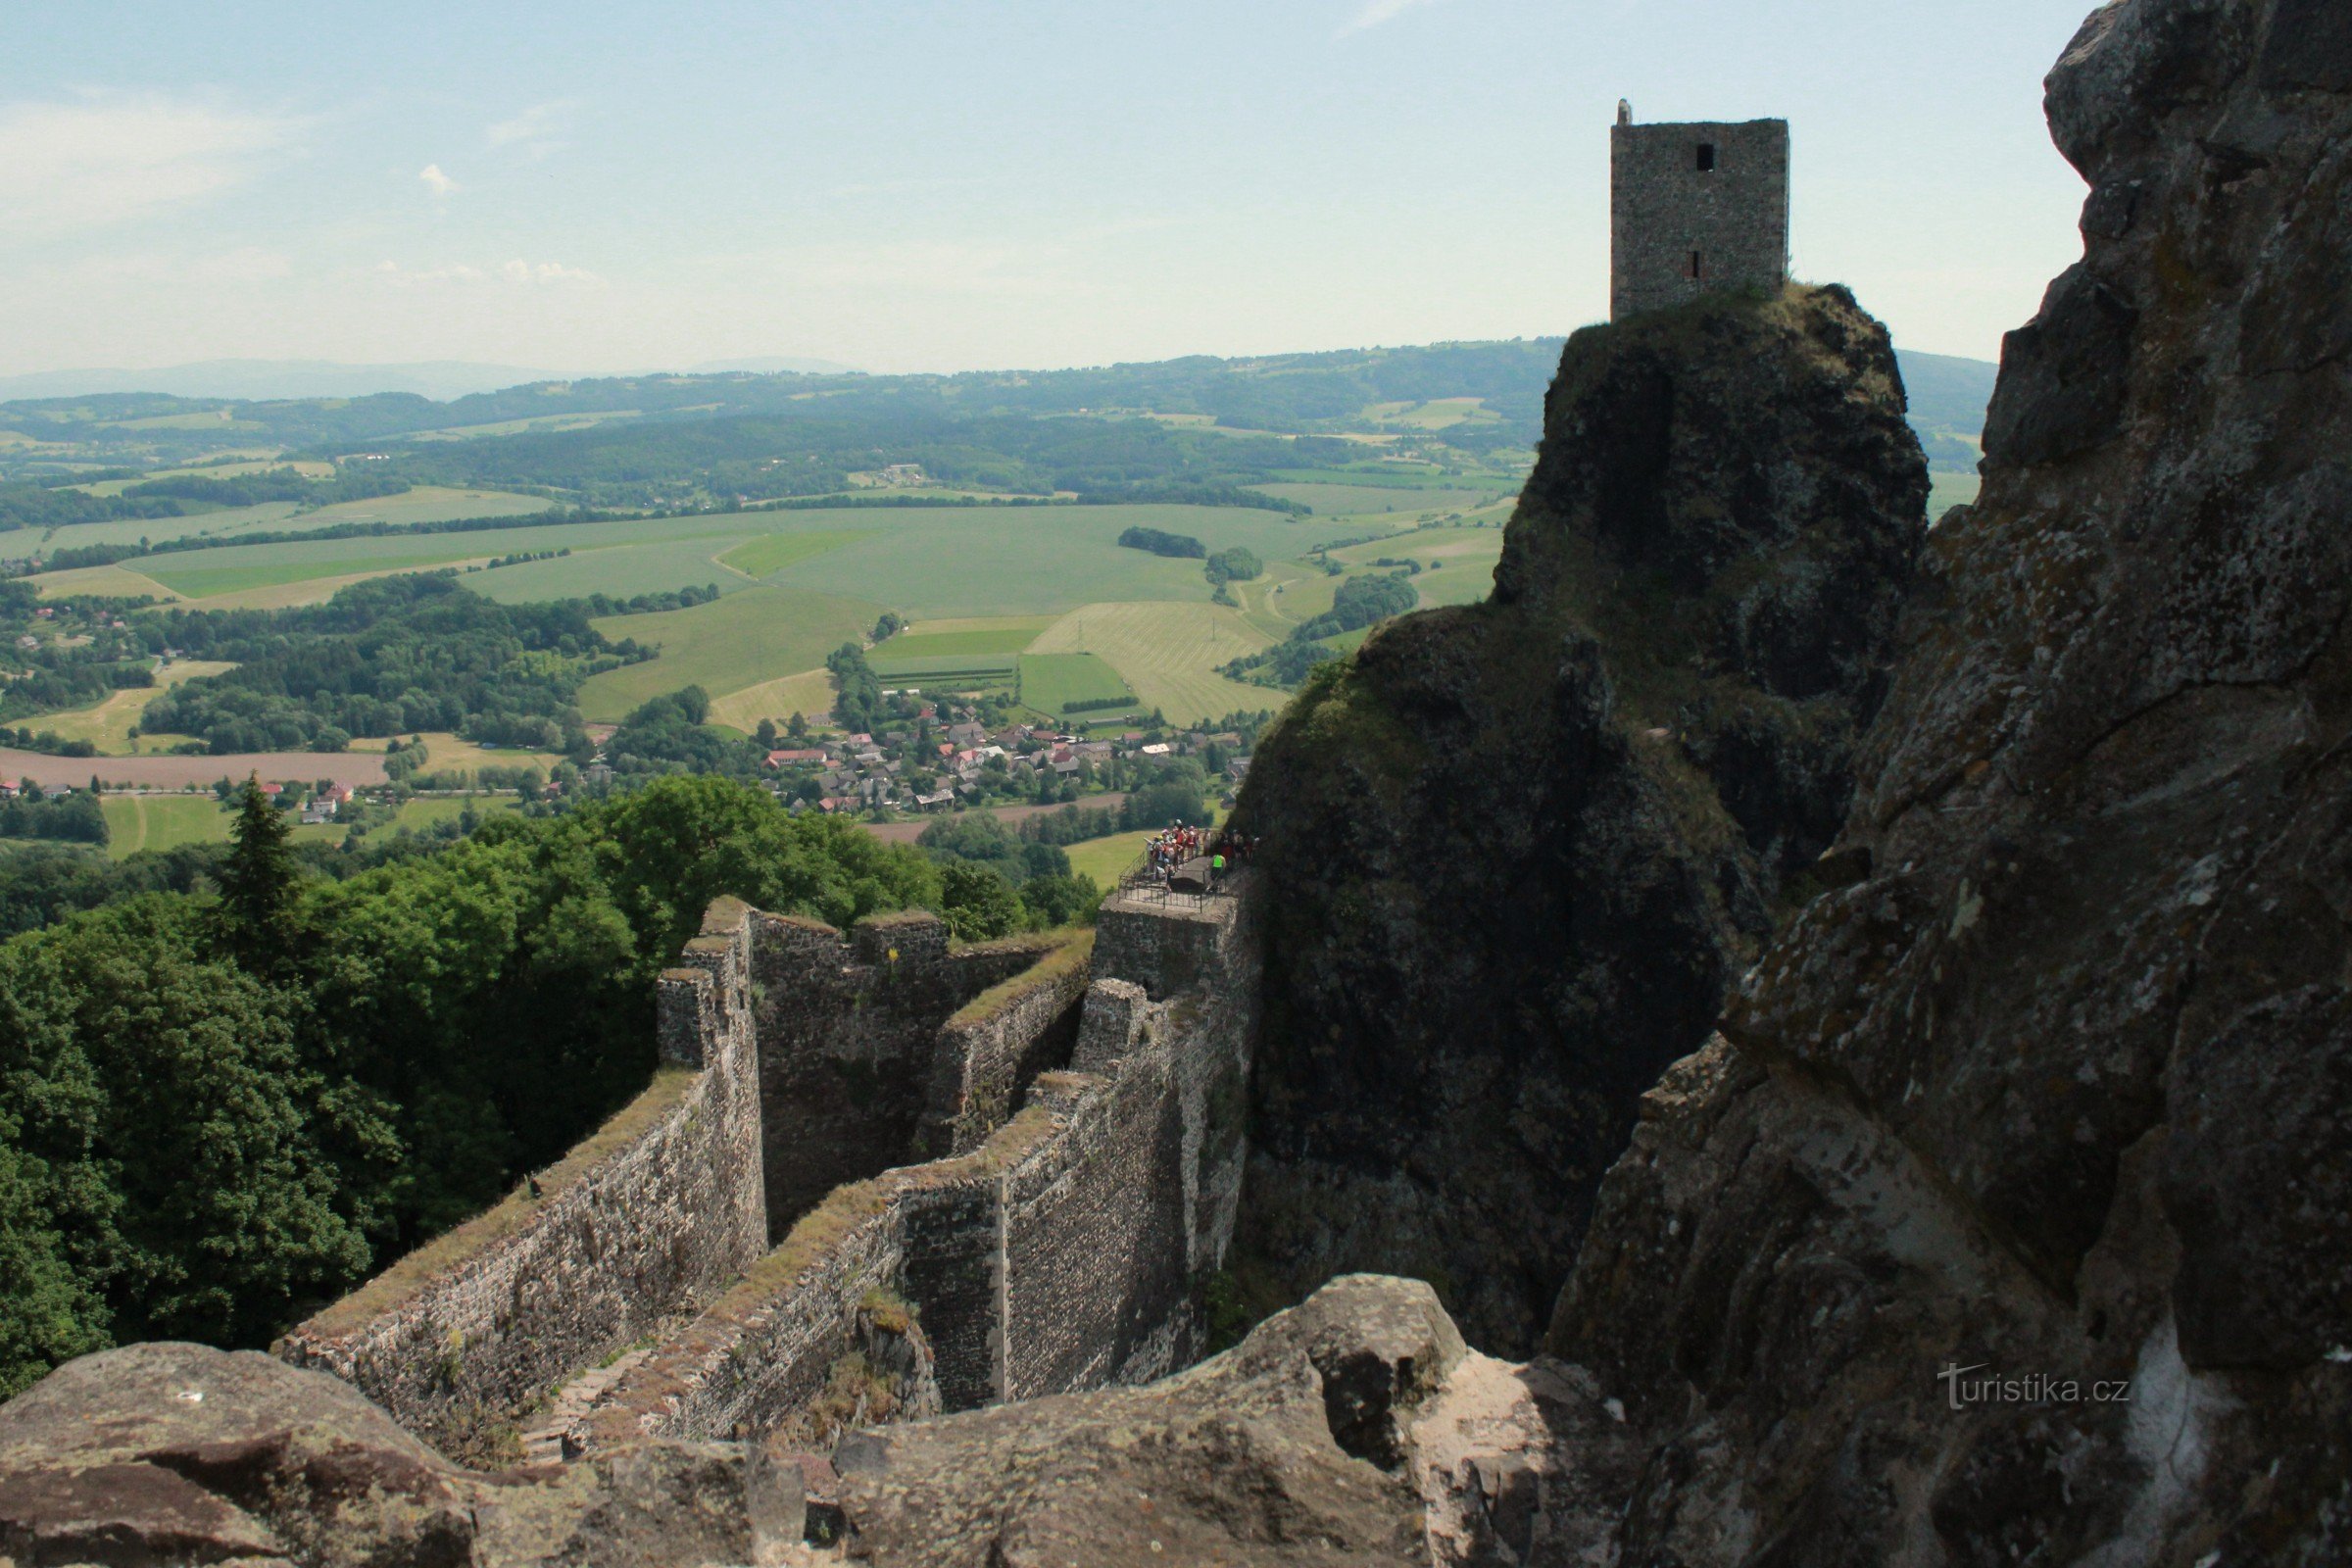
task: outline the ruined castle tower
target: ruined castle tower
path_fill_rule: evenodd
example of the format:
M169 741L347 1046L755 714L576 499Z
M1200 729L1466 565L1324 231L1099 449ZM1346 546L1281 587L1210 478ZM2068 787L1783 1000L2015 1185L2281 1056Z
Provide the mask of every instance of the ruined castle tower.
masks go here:
M1629 105L1621 101L1612 136L1612 318L1618 319L1733 288L1780 288L1788 276L1789 203L1789 130L1787 121L1635 124Z

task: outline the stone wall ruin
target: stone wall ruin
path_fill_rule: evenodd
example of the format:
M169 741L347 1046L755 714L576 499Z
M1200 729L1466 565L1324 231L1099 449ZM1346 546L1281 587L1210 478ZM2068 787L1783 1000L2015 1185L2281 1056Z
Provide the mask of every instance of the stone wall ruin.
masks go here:
M1246 895L1188 910L1116 897L1094 932L957 946L929 914L889 915L844 931L721 900L661 986L661 1070L651 1088L552 1171L286 1335L275 1353L342 1376L450 1452L487 1458L524 1448L572 1456L645 1436L748 1438L799 1421L852 1369L886 1361L912 1413L1157 1377L1200 1354L1199 1289L1230 1240L1242 1162L1243 1091L1255 1024L1255 947Z

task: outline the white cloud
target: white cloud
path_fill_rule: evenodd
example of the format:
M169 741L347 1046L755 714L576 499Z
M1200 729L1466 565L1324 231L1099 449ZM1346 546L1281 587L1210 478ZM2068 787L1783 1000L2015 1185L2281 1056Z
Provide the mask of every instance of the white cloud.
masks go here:
M429 164L419 171L417 177L427 186L436 198L444 197L458 186L457 182L443 172L436 163Z
M172 98L93 96L71 102L21 102L0 107L0 237L45 238L124 221L220 194L250 178L266 155L285 145L296 130L293 121Z
M1414 8L1435 2L1435 0L1367 0L1352 19L1340 29L1342 35L1376 27Z
M490 269L461 263L430 269L407 269L388 259L378 264L373 272L390 286L401 288L501 284L521 287L575 285L601 285L604 280L594 272L553 262L529 263L517 258Z
M575 105L573 100L564 99L537 104L509 119L490 124L485 131L485 143L492 148L515 146L533 157L543 156L565 145L561 138Z

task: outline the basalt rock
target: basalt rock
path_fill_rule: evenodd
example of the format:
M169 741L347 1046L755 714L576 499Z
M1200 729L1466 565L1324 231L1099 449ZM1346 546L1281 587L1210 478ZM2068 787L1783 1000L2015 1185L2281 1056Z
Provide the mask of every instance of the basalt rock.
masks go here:
M2006 347L1980 501L1937 526L1887 703L1867 738L1839 854L1868 874L1814 901L1751 970L1713 1048L1670 1073L1603 1194L1549 1342L1626 1402L1646 1455L1620 1540L1625 1563L2323 1564L2352 1560L2352 38L2346 6L2288 0L2121 0L2091 17L2047 83L2055 139L2089 183L2084 255Z
M1268 899L1267 1028L1257 1066L1240 1273L1269 1298L1290 1299L1334 1273L1362 1268L1438 1280L1472 1341L1494 1352L1525 1351L1541 1334L1605 1167L1625 1148L1639 1095L1711 1029L1728 984L1805 891L1847 808L1853 739L1884 696L1886 659L1925 528L1926 476L1886 332L1838 287L1715 300L1576 334L1549 396L1543 453L1508 532L1490 603L1405 616L1370 638L1349 666L1313 677L1256 757L1237 825L1263 838Z
M220 1562L304 1564L304 1568L460 1568L534 1564L781 1563L800 1550L804 1530L799 1472L729 1445L648 1444L588 1463L482 1475L453 1466L346 1383L256 1353L157 1341L79 1358L0 1408L0 1563L122 1565Z

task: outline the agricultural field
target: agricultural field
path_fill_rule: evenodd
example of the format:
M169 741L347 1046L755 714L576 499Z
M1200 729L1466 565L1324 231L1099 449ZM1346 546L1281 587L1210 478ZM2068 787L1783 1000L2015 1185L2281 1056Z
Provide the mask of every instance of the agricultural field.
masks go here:
M1183 721L1279 705L1279 694L1217 677L1212 665L1264 645L1329 607L1336 580L1298 559L1315 546L1348 533L1405 533L1427 517L1464 507L1499 514L1510 503L1492 488L1351 482L1353 471L1333 469L1290 489L1344 512L1306 516L1250 509L1172 505L823 508L508 526L476 532L379 536L243 547L233 542L37 578L45 591L175 595L197 608L275 608L322 601L349 583L391 572L458 568L467 588L505 604L714 586L721 598L694 609L600 620L604 633L662 647L659 660L595 677L580 693L588 719L613 723L650 697L697 683L713 698L713 719L749 733L760 719L821 714L831 703L824 655L865 635L886 609L913 623L868 656L886 684L1007 690L1022 655L1096 655L1102 666L1080 685L1064 684L1053 663L1032 666L1042 710L1122 690ZM1120 532L1138 525L1192 535L1213 550L1244 546L1269 563L1263 578L1232 586L1241 612L1212 604L1200 563L1118 546ZM1500 530L1420 530L1411 536L1447 563L1423 585L1432 604L1482 596ZM495 557L560 551L548 559L482 570ZM1386 538L1342 555L1366 561L1386 548ZM417 501L409 495L350 508Z
M1136 695L1115 669L1097 655L1085 653L1025 654L1019 658L1021 703L1041 712L1062 716L1074 703L1109 703ZM1087 719L1111 716L1117 710L1107 706L1083 711Z
M119 495L132 485L159 479L176 477L233 478L289 467L309 478L326 478L334 476L335 468L332 463L313 461L287 463L264 459L206 466L154 469L132 478L96 481L68 487L95 495L108 496Z
M796 711L811 722L828 718L834 692L828 672L821 667L763 682L713 698L710 708L710 720L750 735L762 718L772 719L781 727Z
M1240 710L1255 710L1281 706L1282 694L1215 674L1214 665L1266 647L1275 640L1253 626L1235 609L1200 603L1090 604L1063 616L1036 640L1032 653L1091 653L1101 655L1148 707L1161 710L1172 722L1191 723Z
M1477 397L1451 397L1416 402L1395 402L1371 405L1362 412L1362 416L1377 424L1434 431L1468 422L1491 424L1501 422L1501 417L1484 408L1484 399Z
M1057 617L1051 616L1026 617L972 617L922 622L876 648L874 658L1014 655L1022 652Z
M1139 858L1152 835L1147 830L1113 835L1066 846L1073 873L1091 876L1100 887L1109 888L1122 872Z
M165 851L190 844L227 842L233 817L230 810L210 794L202 795L153 796L111 795L102 798L101 807L109 831L108 853L120 860L141 851Z
M209 787L223 776L238 780L255 773L265 780L332 778L356 786L384 783L386 778L381 758L358 753L276 752L222 755L152 755L107 758L65 758L0 747L0 777L28 778L45 787L86 785L95 774L111 787L169 790Z
M227 843L236 812L209 794L197 795L109 795L100 802L109 829L108 855L122 860L141 851L164 851L190 844ZM438 822L459 820L468 808L479 814L514 809L518 802L512 796L441 797L412 800L403 805L392 823L369 830L372 836L388 836L403 830L421 831ZM341 823L292 824L290 837L296 842L342 843L350 831Z
M1372 564L1379 558L1415 561L1425 568L1413 578L1421 607L1481 602L1490 595L1494 569L1500 557L1503 535L1501 529L1430 527L1331 553L1333 559L1353 568L1380 569Z
M485 766L529 766L548 771L564 760L561 755L518 748L494 748L481 746L446 731L428 731L421 734L426 750L423 771L475 770ZM384 754L389 743L386 737L356 738L348 748L352 754Z
M82 523L45 531L42 542L51 549L200 536L231 542L239 534L260 531L295 531L360 522L410 523L527 514L546 511L554 504L544 498L485 489L422 486L398 495L336 504L304 512L294 502L271 502L250 507L215 510L178 516L120 519ZM221 474L225 469L208 469L201 472Z
M167 752L186 737L142 735L134 740L128 731L138 724L147 707L172 685L194 677L220 673L235 666L225 662L184 660L159 670L155 687L120 690L92 708L41 715L33 727L53 731L64 741L88 740L106 757Z
M1411 486L1341 482L1337 483L1271 483L1252 487L1261 493L1308 506L1318 517L1375 517L1392 514L1417 514L1472 510L1494 502L1494 491L1482 489L1434 489Z
M837 547L858 536L855 533L810 531L798 533L773 533L760 536L727 551L716 558L718 563L746 576L764 577L788 565Z
M580 688L581 713L591 721L617 721L650 698L694 684L718 697L822 666L825 656L846 642L859 642L880 615L878 605L775 585L760 585L684 610L599 619L593 624L608 637L662 647L659 659L595 675Z
M1936 472L1931 474L1931 492L1927 514L1931 523L1940 520L1943 513L1953 506L1974 504L1981 490L1982 479L1978 474Z

